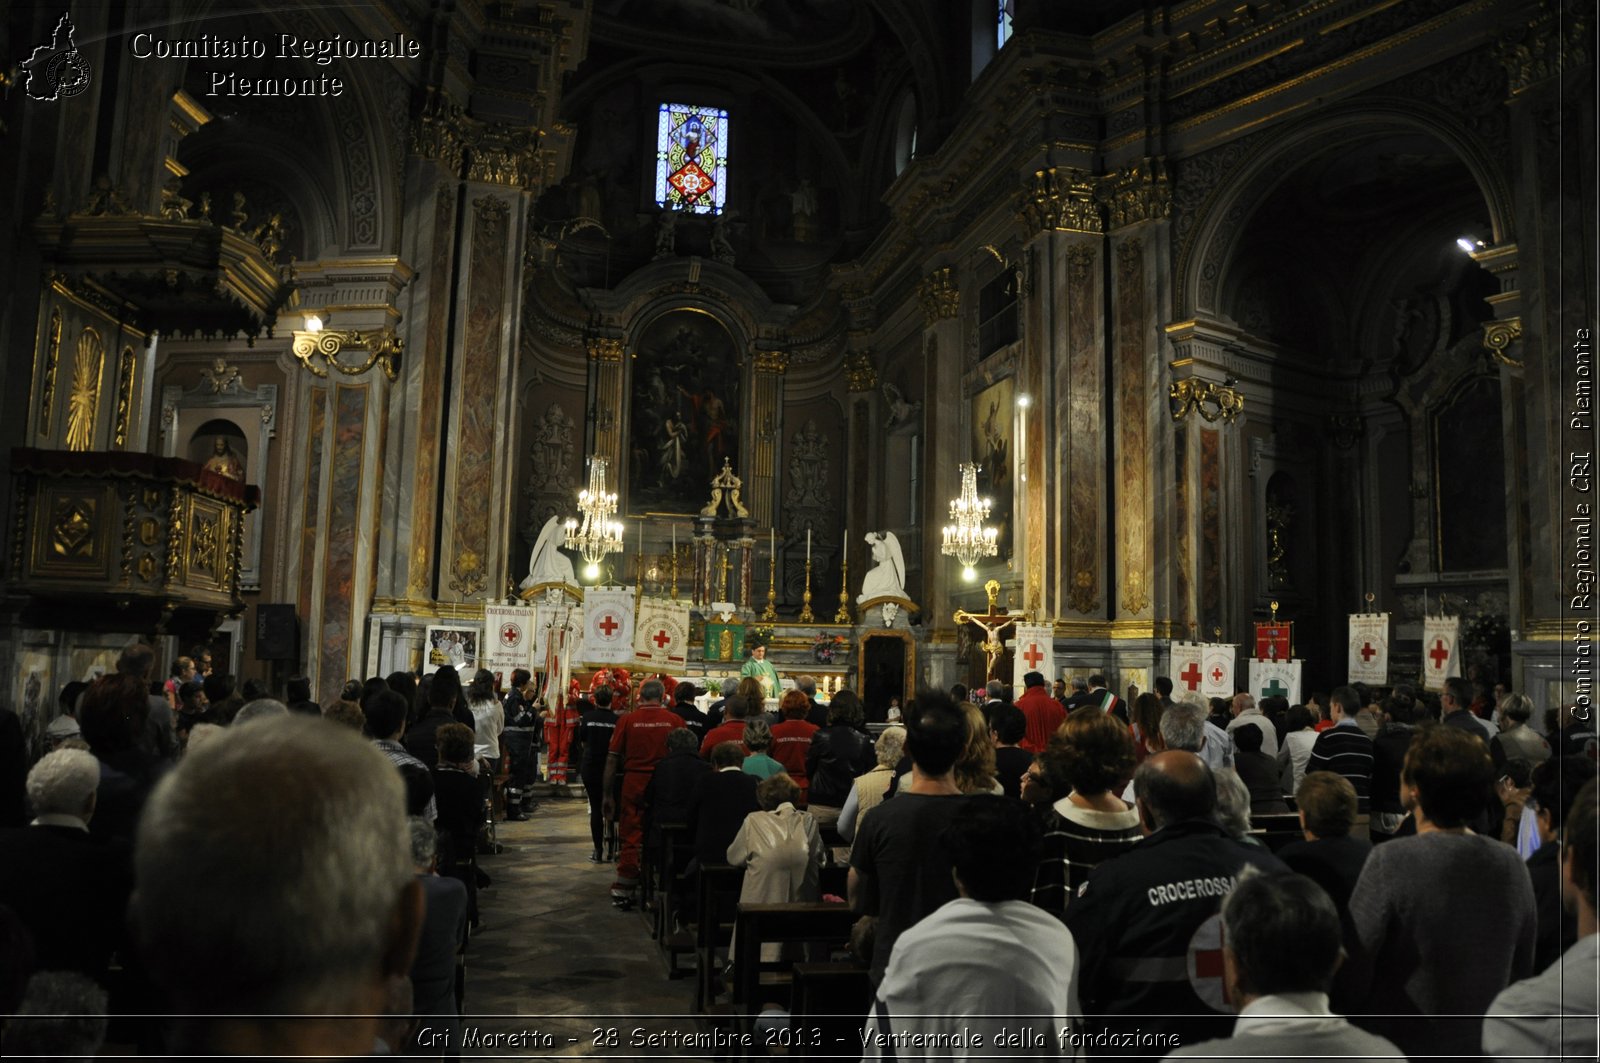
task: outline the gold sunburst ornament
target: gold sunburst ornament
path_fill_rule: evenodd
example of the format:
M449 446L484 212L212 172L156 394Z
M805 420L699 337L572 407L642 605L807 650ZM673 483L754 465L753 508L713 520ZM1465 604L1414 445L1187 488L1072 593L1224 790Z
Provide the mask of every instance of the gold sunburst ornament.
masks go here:
M99 397L99 387L104 361L104 345L98 333L93 328L85 328L79 338L75 354L65 439L66 448L71 451L88 451L93 444Z

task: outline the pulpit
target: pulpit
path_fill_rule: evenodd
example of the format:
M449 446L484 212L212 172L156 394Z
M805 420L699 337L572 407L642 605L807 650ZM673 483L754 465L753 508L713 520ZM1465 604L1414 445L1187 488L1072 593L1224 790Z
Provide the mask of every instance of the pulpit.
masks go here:
M258 504L259 490L182 459L127 452L65 452L22 448L11 451L16 503L10 558L11 589L30 598L22 616L27 623L73 631L147 631L199 638L206 636L219 620L243 610L239 581L244 516Z

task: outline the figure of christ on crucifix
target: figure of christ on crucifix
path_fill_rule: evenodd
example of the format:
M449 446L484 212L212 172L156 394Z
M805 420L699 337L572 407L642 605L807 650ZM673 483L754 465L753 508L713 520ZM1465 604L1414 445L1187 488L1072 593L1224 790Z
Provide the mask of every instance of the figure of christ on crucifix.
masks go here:
M996 679L996 665L1006 649L1001 634L1006 628L1026 619L1026 614L1013 615L1007 612L1001 612L998 607L998 596L1000 588L998 581L991 579L984 586L988 601L987 613L974 614L958 609L953 616L954 622L959 625L971 623L982 629L985 637L982 647L986 658L986 681Z

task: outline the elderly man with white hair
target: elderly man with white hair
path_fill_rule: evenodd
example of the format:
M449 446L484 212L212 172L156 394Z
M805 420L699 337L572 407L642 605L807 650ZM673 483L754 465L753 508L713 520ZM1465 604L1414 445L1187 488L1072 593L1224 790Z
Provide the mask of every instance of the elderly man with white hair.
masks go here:
M12 908L31 932L36 948L38 969L74 970L103 981L112 955L121 946L125 911L132 884L130 851L125 844L89 834L88 823L94 814L100 775L100 763L87 750L63 749L46 755L29 772L25 788L36 818L25 828L0 831L0 903Z
M262 719L229 731L190 753L159 785L145 809L135 854L139 889L132 905L132 920L144 962L167 995L167 1011L184 1017L176 1031L176 1052L283 1057L362 1055L373 1049L378 1020L411 968L424 902L412 861L403 782L384 755L357 734L317 718L290 715Z
M1166 748L1170 750L1185 750L1198 754L1214 772L1233 767L1234 749L1231 735L1207 719L1208 707L1194 695L1184 695L1164 711L1160 724L1160 731Z

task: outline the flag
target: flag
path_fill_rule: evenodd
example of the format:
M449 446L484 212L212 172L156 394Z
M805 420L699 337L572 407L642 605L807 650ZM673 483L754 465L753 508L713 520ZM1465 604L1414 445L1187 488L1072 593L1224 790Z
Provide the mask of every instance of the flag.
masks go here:
M1301 703L1301 678L1303 661L1299 659L1275 660L1258 658L1249 660L1249 690L1258 700L1269 697L1284 697L1292 705Z
M485 606L484 629L481 644L485 650L481 667L501 672L507 677L513 669L526 668L532 670L534 631L537 615L533 609L524 607Z
M1201 665L1202 677L1200 692L1202 696L1209 698L1215 697L1230 698L1237 692L1234 678L1235 656L1235 646L1227 644L1203 644Z
M531 654L538 667L543 668L548 652L547 640L552 630L560 632L565 628L565 649L573 660L582 660L583 606L579 605L539 603L534 608L534 619Z
M1444 679L1461 676L1459 648L1459 617L1425 616L1423 622L1423 656L1424 690L1439 691L1444 689Z
M658 597L647 597L640 600L637 620L635 626L634 661L658 669L681 669L686 659L690 624L688 603Z
M1200 644L1185 642L1172 642L1171 647L1171 667L1175 694L1199 694L1203 682L1202 667L1202 648Z
M598 588L587 591L585 598L585 622L583 644L583 661L595 664L631 664L634 659L633 637L634 627L634 588Z
M1256 643L1254 656L1256 659L1286 661L1292 658L1292 621L1256 621L1255 626Z
M550 624L540 626L543 635L541 661L545 676L542 698L547 708L558 709L564 705L568 692L571 669L575 649L581 644L582 622L578 612L565 606L540 606L541 611L549 609Z
M1029 672L1038 672L1044 675L1047 682L1053 678L1055 671L1053 645L1054 630L1052 625L1017 624L1013 647L1013 689L1020 692L1024 689L1023 676Z
M1349 614L1349 649L1347 669L1347 681L1382 685L1388 683L1388 655L1389 613Z

